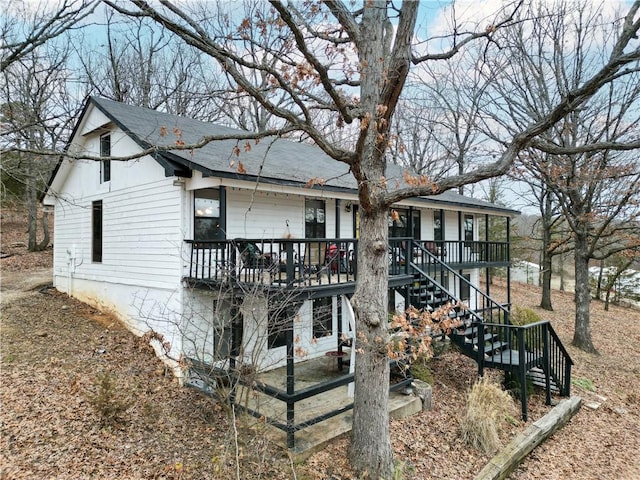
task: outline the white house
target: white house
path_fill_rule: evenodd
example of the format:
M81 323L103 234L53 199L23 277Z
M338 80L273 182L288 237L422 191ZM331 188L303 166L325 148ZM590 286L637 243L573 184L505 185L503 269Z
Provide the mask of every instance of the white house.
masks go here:
M158 332L170 346L169 356L175 359L185 356L222 368L240 364L263 370L296 363L336 351L340 360L350 331L348 297L354 291L357 274L356 251L359 221L356 185L345 164L332 160L315 146L284 139L266 138L259 142L234 140L241 131L98 98L89 98L70 138L68 153L109 158L103 161L62 158L53 173L43 203L55 209L53 278L56 289L118 315L135 333ZM488 294L479 288L480 280L490 267L509 267L509 242L493 242L479 236L491 216L503 217L506 223L519 212L449 192L436 196L408 199L395 206L390 217L390 310L421 302L420 308L431 308L436 293L490 313L499 307L488 307ZM212 142L197 150L153 149L195 143L207 135L228 135L228 140ZM402 169L389 166L388 184L404 183ZM146 153L130 160L114 160Z
M189 282L192 244L184 242L246 238L261 241L268 239L356 239L358 218L355 185L346 165L332 160L314 146L281 139L265 139L259 142L218 141L197 150L158 151L129 161L61 160L52 176L43 204L55 207L54 284L57 289L118 315L138 335L152 329L163 334L172 346L172 357L185 351L183 329L186 316L212 315L212 298L220 293L209 288L196 288ZM207 135L238 135L236 130L98 98L89 98L69 142L68 151L93 156L128 157L155 146L194 143ZM514 216L517 212L449 192L439 196L407 200L395 208L401 221L390 221L390 235L437 242L449 263L458 263L460 242L478 241L479 224L487 215ZM294 328L304 360L336 349L338 328L326 328L327 336L313 336L312 300L302 303ZM259 362L264 369L282 365L287 357L283 347L255 346L269 336L244 323L245 343L260 351ZM479 284L480 267L474 259L474 267L460 270L473 284ZM348 290L333 293L332 321L337 322L338 294L349 294ZM354 242L346 242L343 262L352 261ZM468 296L467 289L448 277L449 288ZM304 257L304 244L295 245L298 262ZM307 187L309 179L322 179L324 184ZM258 307L253 302L250 309L254 318ZM404 305L402 296L395 295L399 305ZM257 319L258 326L269 323ZM395 172L401 182L402 171Z

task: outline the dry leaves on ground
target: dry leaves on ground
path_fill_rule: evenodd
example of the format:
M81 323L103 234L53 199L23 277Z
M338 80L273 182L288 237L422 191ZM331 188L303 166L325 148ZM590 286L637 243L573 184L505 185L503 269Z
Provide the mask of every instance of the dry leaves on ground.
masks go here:
M167 373L151 351L114 319L50 289L27 293L2 304L0 455L1 479L57 478L143 479L353 479L348 463L349 438L343 436L302 464L294 465L284 451L267 440L263 425L234 420L227 409L198 392L181 387ZM598 302L592 305L592 332L600 355L585 354L570 346L573 329L573 303L571 293L554 292L555 312L545 312L536 307L541 294L538 287L519 285L512 290L514 305L533 308L552 323L575 360L573 393L582 396L595 409L584 407L571 422L530 455L511 477L518 480L541 479L639 479L636 458L640 445L640 391L637 383L640 372L640 312L613 306L607 313ZM466 392L475 380L477 366L470 360L451 350L432 360L434 410L390 423L395 456L403 463L404 479L472 479L490 458L462 444L456 429L464 408ZM108 372L118 386L113 395L130 405L120 421L105 426L92 403L102 373ZM15 276L30 274L29 268L51 263L51 251L33 254L32 261L16 261L17 255L2 260L4 291L11 270ZM549 410L540 392L535 394L530 404L530 421L509 426L502 439L506 441ZM504 284L491 286L492 295L504 297Z

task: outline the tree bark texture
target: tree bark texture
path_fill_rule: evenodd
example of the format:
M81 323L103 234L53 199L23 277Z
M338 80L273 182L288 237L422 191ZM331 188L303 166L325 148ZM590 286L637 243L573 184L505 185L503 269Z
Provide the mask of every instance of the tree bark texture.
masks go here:
M37 209L38 203L37 198L36 179L34 175L28 175L26 178L26 191L28 215L28 251L32 252L38 250L37 237L38 224L37 221Z
M544 206L542 222L542 237L543 242L542 249L542 294L540 307L545 310L549 311L553 311L551 296L552 262L552 254L550 250L552 221L552 199L550 193L547 192L544 199Z
M358 252L358 271L359 281L352 301L356 318L356 348L354 417L353 421L351 461L360 478L392 479L393 467L393 456L390 440L388 414L389 374L387 318L388 293L387 210L380 209L369 215L363 215L361 222L361 233Z
M358 182L361 216L358 256L358 280L352 302L356 319L356 348L354 413L350 459L353 467L360 478L391 479L393 474L393 455L390 438L388 413L389 375L387 318L388 302L388 206L379 200L386 191L385 179L385 160L384 155L388 125L382 118L393 110L395 100L390 96L385 97L389 103L383 106L383 96L381 92L389 85L390 74L385 53L389 49L391 29L386 12L386 2L380 1L366 5L360 30L359 60L363 68L361 83L361 103L366 114L361 120L361 131L357 147L357 156L354 174Z
M575 240L575 297L576 303L575 330L572 344L580 349L590 353L598 353L592 342L590 323L590 294L588 270L588 263L589 259L587 239L585 236L576 235Z
M547 239L543 240L542 261L542 294L540 307L545 310L549 311L553 311L551 297L552 263L552 257L548 249L548 243L544 244ZM545 238L546 234L544 234Z

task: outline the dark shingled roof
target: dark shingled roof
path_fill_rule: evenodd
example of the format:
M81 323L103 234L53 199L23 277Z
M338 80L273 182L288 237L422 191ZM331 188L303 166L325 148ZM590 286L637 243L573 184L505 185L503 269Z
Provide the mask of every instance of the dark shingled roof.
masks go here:
M249 139L250 150L245 151L245 141L229 140L213 141L199 149L156 152L155 157L165 168L170 175L190 176L190 170L199 170L203 175L250 180L260 177L261 182L300 186L315 178L324 180L323 189L356 192L357 185L346 164L332 159L316 146L280 138L264 138L257 143ZM95 97L90 97L91 102L143 148L154 146L162 147L171 146L179 139L186 144L194 144L206 136L247 134L240 130ZM447 191L441 194L424 197L425 201L463 207L473 207L515 216L518 211ZM387 168L387 179L390 186L399 183L404 186L402 167L391 164ZM246 173L241 175L237 170L238 161L242 163ZM236 144L240 150L240 156L233 154Z

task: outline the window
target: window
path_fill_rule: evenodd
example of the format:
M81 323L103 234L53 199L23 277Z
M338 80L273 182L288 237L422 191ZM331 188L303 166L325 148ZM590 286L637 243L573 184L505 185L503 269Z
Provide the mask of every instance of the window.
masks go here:
M421 229L420 222L420 211L416 210L400 208L394 208L390 213L388 221L390 238L399 237L411 237L415 239L420 239L420 233ZM396 215L392 214L395 210Z
M207 241L225 239L225 234L221 223L220 190L216 189L201 189L194 192L194 240L199 241Z
M320 338L332 335L333 325L333 297L325 297L323 298L318 298L313 300L312 314L313 322L313 338Z
M267 327L268 333L268 349L272 349L280 347L286 346L287 342L287 333L293 329L293 317L288 308L277 307L268 310L268 323Z
M111 145L110 134L105 134L100 137L100 157L111 157ZM111 160L101 160L100 181L102 183L109 182L111 178Z
M462 278L460 280L460 300L469 302L470 297L470 286L471 274L462 274Z
M305 238L326 238L325 202L323 200L307 199L305 201Z
M434 210L434 241L444 241L444 219L443 210Z
M92 262L98 263L102 263L103 237L103 209L102 200L92 202Z
M473 215L465 214L464 217L464 240L467 242L472 242L474 239L474 219Z

